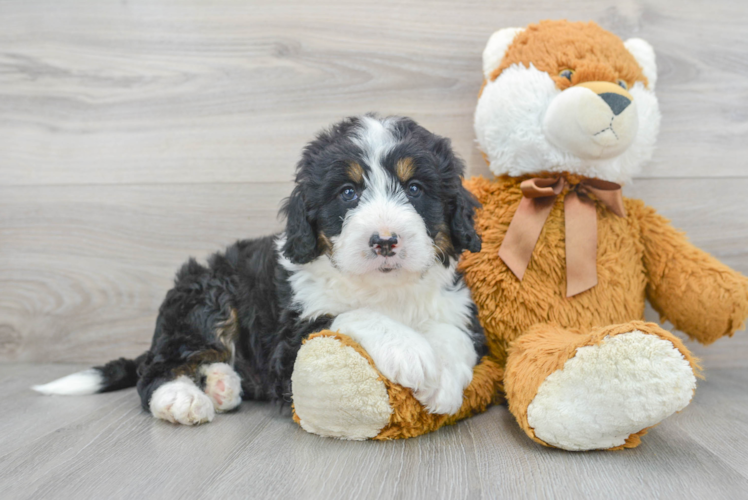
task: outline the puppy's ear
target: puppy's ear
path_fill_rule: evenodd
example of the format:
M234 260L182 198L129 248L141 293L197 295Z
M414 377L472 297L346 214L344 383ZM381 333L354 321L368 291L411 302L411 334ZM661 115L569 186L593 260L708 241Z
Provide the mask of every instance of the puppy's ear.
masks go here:
M301 186L297 185L285 202L280 212L287 217L286 230L286 241L282 250L285 257L295 264L305 264L310 262L320 255L317 244L317 237L314 229L309 220L309 216Z
M443 138L438 138L433 149L440 161L440 171L442 178L442 184L444 191L444 200L448 207L448 212L450 235L457 257L465 250L477 253L481 248L481 239L474 228L474 218L475 210L481 206L475 197L463 187L462 183L465 167L463 162L453 152L449 139Z
M474 221L474 214L476 209L480 207L480 203L460 184L450 225L451 235L456 252L458 256L465 250L478 253L481 249L481 239L475 230Z

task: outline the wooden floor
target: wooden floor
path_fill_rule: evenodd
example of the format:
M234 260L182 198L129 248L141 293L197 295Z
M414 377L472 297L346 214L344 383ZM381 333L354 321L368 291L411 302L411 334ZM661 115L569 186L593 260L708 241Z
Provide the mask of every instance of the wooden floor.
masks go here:
M712 369L689 407L652 430L639 448L618 452L573 453L541 447L524 436L504 405L453 426L415 439L387 442L354 442L334 440L308 434L272 405L245 402L236 413L220 415L210 424L194 428L177 426L156 420L140 410L135 390L82 397L41 397L28 391L26 386L68 373L83 366L6 364L0 366L0 458L0 498L180 499L217 498L339 499L620 498L680 498L739 499L748 491L748 368Z
M27 390L29 386L114 357L137 355L148 347L157 309L177 267L190 255L202 257L237 239L279 230L276 209L290 190L291 175L302 147L319 129L345 116L369 111L409 115L437 133L448 136L474 176L488 172L475 144L472 117L481 80L481 51L493 30L551 18L594 20L622 37L644 37L655 47L660 71L657 89L664 121L654 161L624 192L657 207L696 244L748 275L748 3L744 0L471 0L430 2L415 0L174 0L4 0L0 2L0 401L0 498L557 498L747 498L748 492L748 335L743 331L708 348L689 343L708 371L691 406L655 429L638 449L615 453L571 453L541 448L524 437L503 406L423 438L391 443L355 443L322 439L303 432L275 407L245 403L239 411L200 428L178 428L143 415L133 391L79 398L44 398Z

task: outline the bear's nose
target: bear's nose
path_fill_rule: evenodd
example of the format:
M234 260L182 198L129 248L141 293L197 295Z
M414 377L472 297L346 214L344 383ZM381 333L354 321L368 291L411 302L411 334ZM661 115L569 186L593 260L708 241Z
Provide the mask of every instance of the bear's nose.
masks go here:
M377 254L386 257L395 255L394 249L398 242L397 235L393 233L387 238L380 237L379 233L373 233L369 242L371 249Z
M616 93L608 92L598 94L601 99L609 106L613 113L617 116L622 112L631 104L631 100L625 96Z

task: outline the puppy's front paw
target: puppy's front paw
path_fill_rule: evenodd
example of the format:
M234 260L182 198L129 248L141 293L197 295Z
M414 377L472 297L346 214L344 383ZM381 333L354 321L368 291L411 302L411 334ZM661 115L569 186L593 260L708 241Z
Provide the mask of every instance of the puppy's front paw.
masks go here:
M382 345L368 351L374 361L376 366L385 377L405 387L418 391L434 386L439 379L440 369L433 350L425 340L421 342L414 341L403 345Z
M240 405L242 391L241 384L241 380L239 376L232 367L225 363L211 363L213 364L201 366L201 372L206 378L204 391L212 401L214 408L217 412L223 412L231 410Z
M438 386L431 389L416 392L415 396L426 408L431 413L452 415L458 412L463 403L463 397L464 389L469 385L472 378L472 371L468 365L462 364L446 367L445 366L442 370Z
M183 376L175 380L162 385L153 393L149 407L153 416L173 423L179 423L185 425L193 425L210 422L214 418L215 414L213 403L209 397L196 386L192 380L187 377Z

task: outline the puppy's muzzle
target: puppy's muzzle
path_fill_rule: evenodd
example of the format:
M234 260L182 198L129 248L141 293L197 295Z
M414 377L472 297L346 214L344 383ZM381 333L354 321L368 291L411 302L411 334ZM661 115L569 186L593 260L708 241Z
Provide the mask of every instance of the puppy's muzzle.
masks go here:
M397 235L393 233L388 238L382 238L379 233L373 233L368 243L375 254L387 257L395 255L394 249L396 248L398 241Z

